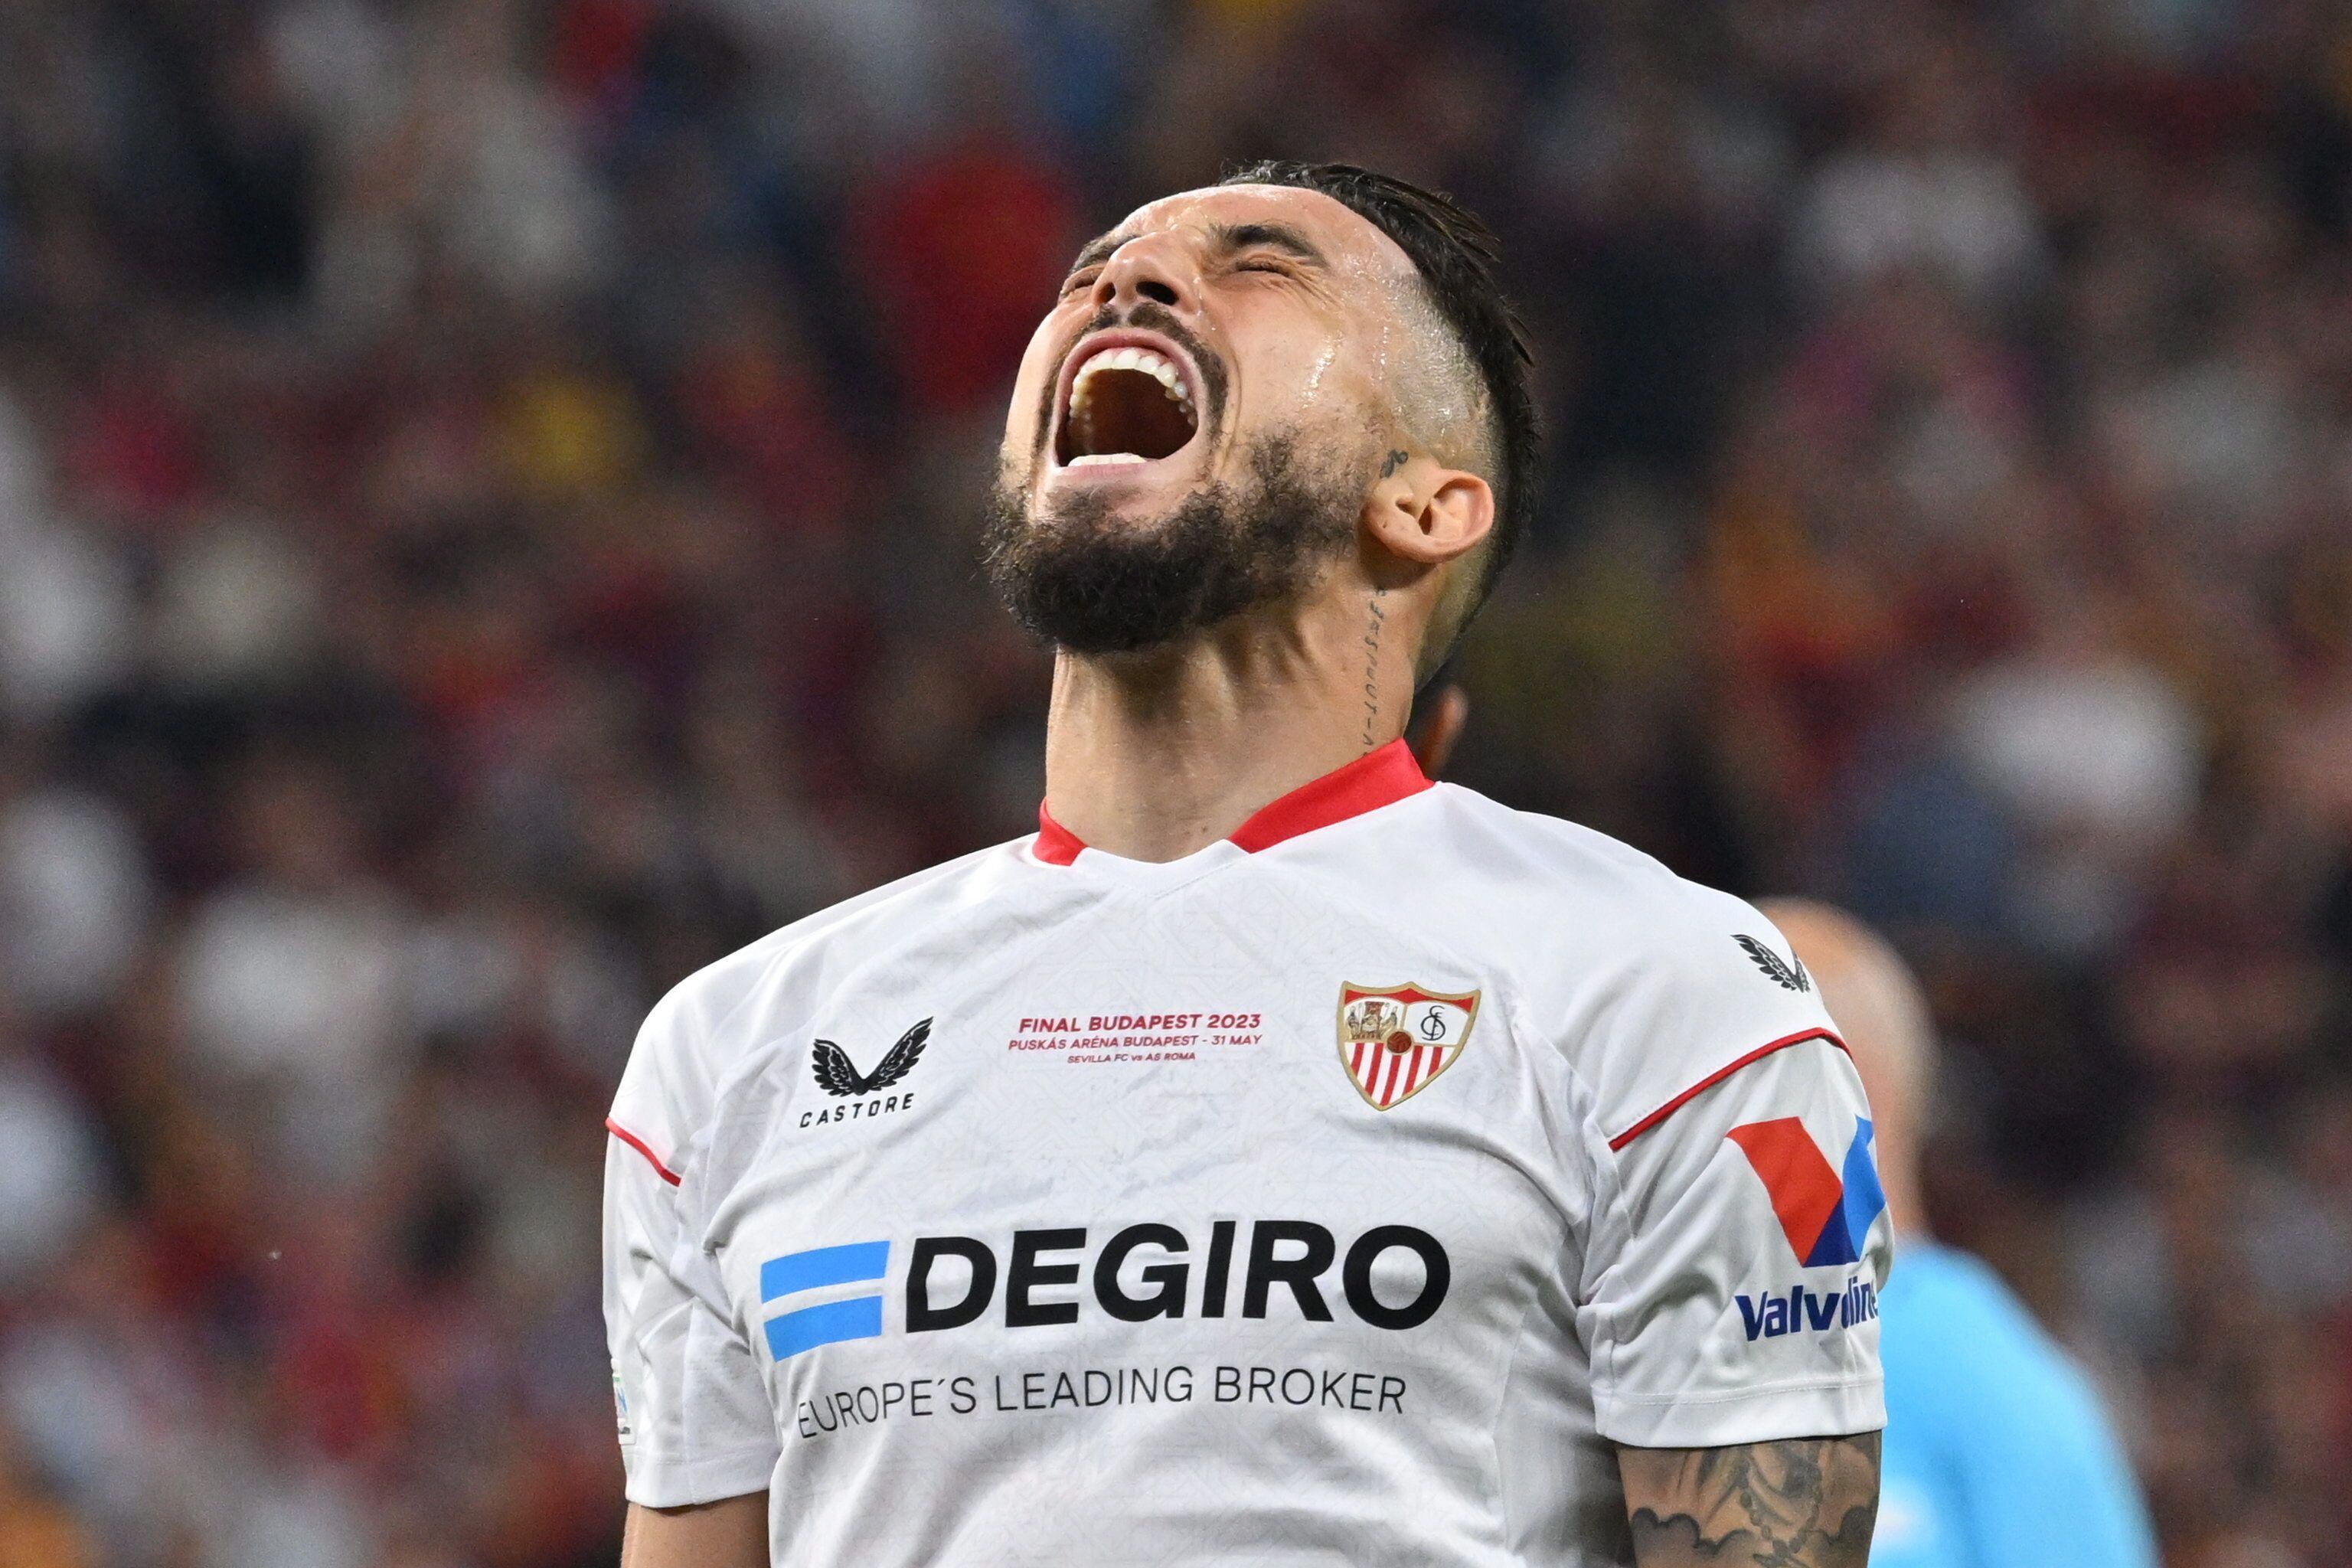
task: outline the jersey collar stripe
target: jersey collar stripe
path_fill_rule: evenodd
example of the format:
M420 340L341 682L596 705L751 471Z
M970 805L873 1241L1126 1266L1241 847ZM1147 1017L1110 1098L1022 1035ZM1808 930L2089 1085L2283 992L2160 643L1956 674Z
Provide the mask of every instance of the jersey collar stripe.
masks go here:
M608 1117L604 1124L614 1136L643 1156L653 1167L664 1181L674 1186L681 1184L682 1177L669 1169L653 1151L646 1142Z
M1844 1042L1831 1030L1818 1027L1780 1037L1744 1055L1679 1093L1608 1141L1612 1152L1620 1152L1636 1138L1656 1127L1695 1098L1752 1063L1783 1049L1818 1038L1852 1056Z
M1073 863L1084 845L1080 839L1053 818L1045 804L1041 802L1039 812L1040 827L1034 845L1034 853L1038 859L1052 865L1067 866Z
M1396 740L1286 794L1256 811L1229 836L1229 841L1248 853L1256 853L1282 842L1394 803L1433 787L1403 739ZM1040 803L1040 828L1032 847L1036 858L1049 864L1069 866L1086 845L1053 817L1047 804Z
M1276 799L1250 816L1230 837L1232 843L1255 854L1284 841L1391 804L1433 787L1404 741L1400 738Z

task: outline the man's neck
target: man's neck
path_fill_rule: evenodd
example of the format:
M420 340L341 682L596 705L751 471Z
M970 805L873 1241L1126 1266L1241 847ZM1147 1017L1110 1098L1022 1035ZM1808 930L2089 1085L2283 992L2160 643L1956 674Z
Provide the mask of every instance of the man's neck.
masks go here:
M1090 847L1131 859L1168 862L1224 838L1268 803L1400 736L1411 701L1410 647L1387 602L1360 599L1272 627L1253 622L1223 629L1213 638L1162 652L1100 658L1063 654L1056 661L1046 744L1047 802L1055 820Z

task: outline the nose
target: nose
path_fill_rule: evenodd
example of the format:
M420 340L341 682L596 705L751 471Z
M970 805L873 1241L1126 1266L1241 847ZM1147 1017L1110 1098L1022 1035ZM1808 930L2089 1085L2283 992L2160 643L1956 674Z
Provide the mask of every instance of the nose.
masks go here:
M1131 308L1145 300L1168 308L1190 308L1194 302L1192 271L1173 236L1150 234L1129 240L1106 263L1091 292L1096 308Z

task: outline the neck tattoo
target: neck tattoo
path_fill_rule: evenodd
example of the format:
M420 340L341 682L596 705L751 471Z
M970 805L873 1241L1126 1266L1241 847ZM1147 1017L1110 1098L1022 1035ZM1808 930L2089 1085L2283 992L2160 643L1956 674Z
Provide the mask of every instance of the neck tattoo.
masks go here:
M1365 714L1362 742L1367 753L1375 748L1379 702L1377 674L1380 648L1385 616L1383 603L1386 588L1375 588L1368 604L1369 616L1363 640L1367 659L1363 689Z

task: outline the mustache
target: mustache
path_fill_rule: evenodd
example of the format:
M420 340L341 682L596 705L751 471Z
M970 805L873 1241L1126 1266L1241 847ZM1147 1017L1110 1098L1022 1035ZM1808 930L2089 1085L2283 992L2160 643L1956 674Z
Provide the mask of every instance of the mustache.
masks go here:
M1168 308L1147 299L1124 311L1107 305L1091 317L1071 339L1071 346L1097 331L1126 326L1157 331L1173 341L1191 359L1202 382L1203 426L1211 431L1220 426L1227 391L1227 373L1221 359ZM1058 375L1043 389L1036 437L1033 446L1033 465L1041 460L1061 412L1056 405Z

